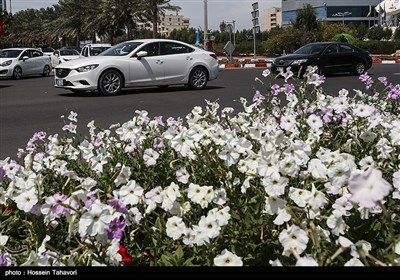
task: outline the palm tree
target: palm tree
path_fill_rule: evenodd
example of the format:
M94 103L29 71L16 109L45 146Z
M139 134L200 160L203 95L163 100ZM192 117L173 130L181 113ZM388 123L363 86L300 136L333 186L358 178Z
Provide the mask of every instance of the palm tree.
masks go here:
M297 29L299 29L307 31L311 31L319 28L315 13L313 6L309 4L305 4L302 9L298 10L297 12L297 16L295 20L291 22L293 27Z
M144 9L147 19L151 21L153 26L153 38L156 38L157 35L158 25L160 15L164 16L165 15L165 11L174 11L178 12L181 8L178 6L174 6L170 4L170 0L143 0L141 1L145 3L144 5L145 9Z

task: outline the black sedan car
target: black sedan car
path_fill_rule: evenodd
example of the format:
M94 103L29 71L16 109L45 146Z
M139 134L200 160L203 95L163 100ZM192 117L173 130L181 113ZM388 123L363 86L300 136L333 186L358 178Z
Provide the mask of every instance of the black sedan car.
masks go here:
M318 70L317 73L320 74L344 72L349 72L358 75L365 73L372 65L372 59L369 52L347 43L341 42L318 42L305 45L294 52L294 53L278 57L274 60L271 66L271 71L276 74L281 71L285 71L289 66L292 72L297 73L300 71L300 76L302 77L308 66L316 66Z

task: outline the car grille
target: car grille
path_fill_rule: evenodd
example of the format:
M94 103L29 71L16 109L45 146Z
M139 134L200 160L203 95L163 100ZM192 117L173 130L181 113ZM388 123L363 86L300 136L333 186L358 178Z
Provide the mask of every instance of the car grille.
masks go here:
M56 77L60 78L64 78L68 76L71 70L69 69L58 68L57 70L56 68L55 75L56 73Z

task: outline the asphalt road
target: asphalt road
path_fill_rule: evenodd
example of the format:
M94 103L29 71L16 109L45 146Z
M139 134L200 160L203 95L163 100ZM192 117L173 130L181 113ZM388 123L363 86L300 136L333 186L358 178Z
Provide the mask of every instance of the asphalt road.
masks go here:
M18 81L10 80L0 80L0 160L9 157L17 159L16 155L18 148L23 148L35 132L44 131L49 135L57 133L62 134L62 129L63 124L62 115L68 116L69 112L74 110L78 115L78 132L87 133L86 124L93 120L98 127L107 128L112 124L123 123L134 117L135 110L147 110L150 117L163 116L164 121L169 117L185 117L195 105L205 107L205 100L213 101L218 100L221 108L230 107L240 110L241 106L237 101L241 96L251 101L256 89L266 93L267 88L255 81L255 77L265 80L262 76L262 67L253 69L222 69L218 79L210 82L205 90L194 91L182 86L173 87L163 90L156 88L143 88L124 90L120 96L104 97L91 93L77 95L61 89L53 88L53 77L42 77L26 78ZM335 95L343 88L365 90L365 87L356 76L341 75L328 76L326 82L323 86L327 93ZM400 65L373 65L373 67L368 71L375 80L381 76L387 77L389 82L400 83ZM282 83L284 79L278 79L276 83Z

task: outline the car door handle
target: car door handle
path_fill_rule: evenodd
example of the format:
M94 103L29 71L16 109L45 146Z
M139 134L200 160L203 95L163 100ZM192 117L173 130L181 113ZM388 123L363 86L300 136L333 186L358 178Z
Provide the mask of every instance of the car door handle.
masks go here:
M193 60L193 57L188 56L187 58L186 56L186 60Z
M156 63L159 64L163 64L164 61L162 60L157 60Z

